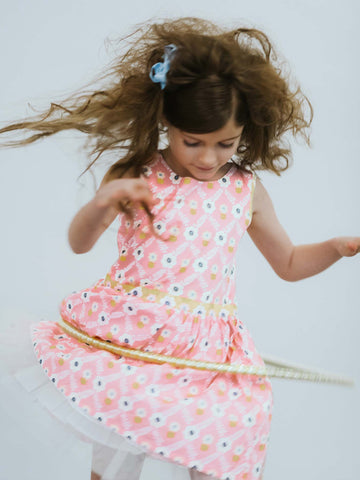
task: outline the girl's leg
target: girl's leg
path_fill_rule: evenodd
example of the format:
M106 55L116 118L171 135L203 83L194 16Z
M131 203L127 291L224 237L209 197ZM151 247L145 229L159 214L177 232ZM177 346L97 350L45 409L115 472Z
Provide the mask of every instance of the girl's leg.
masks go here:
M91 480L101 480L101 477L99 475L92 471L91 474Z

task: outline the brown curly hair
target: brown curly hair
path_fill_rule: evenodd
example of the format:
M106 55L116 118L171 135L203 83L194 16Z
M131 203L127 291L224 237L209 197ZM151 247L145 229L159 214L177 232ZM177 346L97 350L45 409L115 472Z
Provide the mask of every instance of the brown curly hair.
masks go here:
M105 176L105 181L122 176L130 167L136 176L140 176L144 164L149 163L158 148L160 135L163 131L163 120L188 133L208 133L223 127L233 114L238 126L244 126L235 161L243 169L267 169L278 174L289 166L291 150L284 140L284 135L288 130L295 136L299 133L310 146L308 130L314 113L310 102L298 86L292 89L275 52L267 36L259 30L251 28L224 29L208 21L197 18L181 18L176 20L166 20L149 25L145 23L139 26L135 32L120 40L119 45L123 50L96 81L105 81L104 88L93 91L76 93L59 104L54 102L45 113L4 127L0 133L23 130L32 133L27 138L3 144L3 146L18 146L28 144L63 130L75 129L88 134L88 144L91 148L90 155L94 157L85 171L91 167L104 152L117 151L117 160L110 168ZM150 79L149 73L153 64L160 61L164 54L164 46L174 43L177 48L168 73L164 90ZM309 117L306 121L306 109Z

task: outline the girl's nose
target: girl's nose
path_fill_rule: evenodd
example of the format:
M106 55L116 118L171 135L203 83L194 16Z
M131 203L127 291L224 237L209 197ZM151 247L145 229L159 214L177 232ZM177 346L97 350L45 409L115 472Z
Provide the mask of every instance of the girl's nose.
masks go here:
M198 158L198 162L200 167L209 168L214 166L216 162L216 157L215 153L211 150L205 150L200 154Z

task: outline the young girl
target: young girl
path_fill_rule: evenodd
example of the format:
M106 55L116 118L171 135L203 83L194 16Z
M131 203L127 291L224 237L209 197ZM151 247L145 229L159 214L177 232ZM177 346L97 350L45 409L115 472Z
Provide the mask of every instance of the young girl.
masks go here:
M294 246L277 219L270 198L254 172L259 168L279 173L287 168L290 152L282 142L286 131L309 140L306 131L312 120L312 107L299 88L293 90L281 71L267 36L258 30L241 28L229 32L201 19L187 18L155 24L137 32L124 55L113 64L105 88L53 105L45 115L3 128L0 133L22 130L32 132L28 138L11 144L26 144L67 129L78 129L94 140L92 165L104 152L119 152L92 200L79 211L69 227L69 241L74 253L87 253L117 216L121 225L118 232L119 256L106 275L91 287L70 295L61 303L59 323L47 321L33 325L32 336L36 358L49 379L57 396L67 400L73 427L94 444L93 478L138 480L144 458L157 458L170 478L253 480L262 477L269 436L273 395L267 369L237 311L235 300L235 250L246 230L276 273L285 280L296 281L319 273L344 256L352 256L360 251L360 237L339 237L317 244ZM286 375L311 377L311 373L289 368ZM168 147L159 151L159 143L164 133ZM309 120L305 119L305 106L309 108Z

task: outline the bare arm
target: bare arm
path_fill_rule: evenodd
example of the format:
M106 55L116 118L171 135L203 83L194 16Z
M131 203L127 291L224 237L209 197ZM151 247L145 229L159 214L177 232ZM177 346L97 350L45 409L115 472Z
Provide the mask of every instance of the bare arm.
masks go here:
M333 264L343 256L352 256L360 251L360 237L341 237L333 238L323 242L311 244L294 246L289 237L277 218L271 199L261 182L257 179L253 202L253 215L252 222L248 229L248 233L257 247L267 260L277 274L283 279L289 281L297 281L318 274Z
M145 202L151 207L154 202L151 192L145 179L143 178L122 178L102 183L94 198L83 207L75 216L70 225L68 235L69 243L72 249L76 253L84 253L90 250L102 234L110 225L114 220L119 212L119 201L129 201L133 203Z

